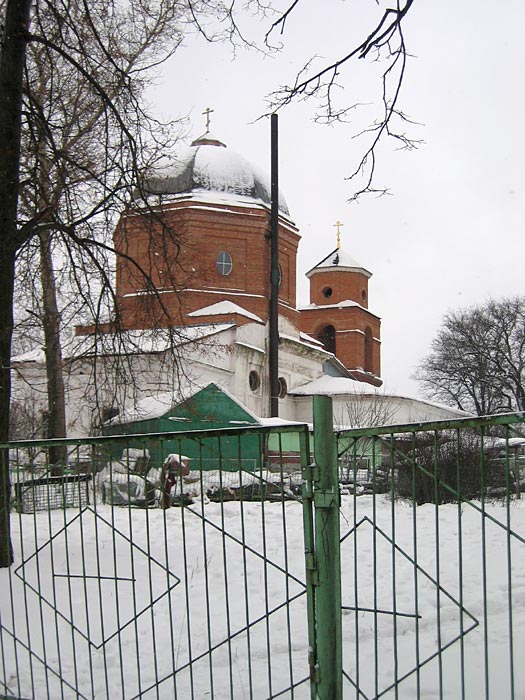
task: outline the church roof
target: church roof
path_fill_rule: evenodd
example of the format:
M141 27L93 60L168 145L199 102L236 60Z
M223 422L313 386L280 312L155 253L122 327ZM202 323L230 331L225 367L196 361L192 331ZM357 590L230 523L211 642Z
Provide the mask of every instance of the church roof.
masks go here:
M189 317L194 317L220 315L236 314L243 316L259 323L263 323L262 319L258 316L250 312L238 305L228 300L224 300L208 306L186 314Z
M174 347L181 347L186 344L200 341L235 327L235 323L227 322L223 323L186 326L167 329L128 330L119 332L82 335L75 335L64 339L62 346L62 354L64 360L95 356L125 354L162 353ZM13 364L38 363L42 364L46 361L43 346L38 346L32 350L18 355L12 358Z
M182 148L169 160L144 179L139 197L150 194L165 195L183 195L203 196L215 195L214 199L245 202L251 200L267 205L271 205L271 191L269 178L242 156L227 148L221 140L207 131L205 134L193 141L190 147ZM286 215L290 214L284 197L279 192L279 210Z
M316 265L305 274L308 278L317 272L323 270L332 270L335 268L346 271L359 272L368 278L372 277L372 273L365 268L352 257L348 252L341 248L337 248L324 258Z

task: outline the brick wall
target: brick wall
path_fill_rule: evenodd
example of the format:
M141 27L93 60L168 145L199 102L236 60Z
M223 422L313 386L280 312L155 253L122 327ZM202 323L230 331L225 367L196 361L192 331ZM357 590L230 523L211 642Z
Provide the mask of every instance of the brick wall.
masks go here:
M317 338L326 337L325 330L327 326L332 326L335 331L335 354L348 370L359 369L359 379L378 385L375 378L380 377L380 319L368 310L368 277L367 273L341 268L320 269L310 273L310 303L316 307L300 310L300 324L303 331ZM356 305L343 305L347 301ZM327 349L332 349L327 342Z
M188 323L187 313L226 299L235 303L266 320L269 312L270 274L269 210L262 207L237 207L230 205L202 204L192 201L167 204L154 216L144 212L129 213L121 218L114 237L116 249L122 253L117 266L117 292L119 308L125 327L147 327L153 323L160 325ZM296 322L296 258L299 236L295 227L282 222L279 228L279 262L281 269L280 312ZM232 270L226 277L217 271L217 258L222 251L231 255ZM150 276L157 290L148 289L145 274ZM140 270L128 257L140 264Z

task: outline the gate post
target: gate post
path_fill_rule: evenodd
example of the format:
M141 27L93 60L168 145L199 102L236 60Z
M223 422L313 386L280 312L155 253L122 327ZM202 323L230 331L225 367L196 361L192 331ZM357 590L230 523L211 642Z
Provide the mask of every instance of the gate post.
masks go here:
M314 433L314 453L317 469L314 477L315 551L317 574L317 582L315 594L316 660L316 698L320 700L342 700L342 634L340 536L340 497L336 442L334 437L332 398L328 396L313 396Z

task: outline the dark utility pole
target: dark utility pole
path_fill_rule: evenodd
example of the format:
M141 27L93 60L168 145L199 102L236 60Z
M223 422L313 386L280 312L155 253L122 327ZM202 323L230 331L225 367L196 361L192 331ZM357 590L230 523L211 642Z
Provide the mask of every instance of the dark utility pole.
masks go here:
M278 259L278 219L279 215L278 170L278 114L271 114L271 208L270 229L271 251L271 265L270 278L271 284L269 326L269 368L270 390L270 417L277 417L279 412L278 407L279 387L278 346L279 342L278 327L279 266Z

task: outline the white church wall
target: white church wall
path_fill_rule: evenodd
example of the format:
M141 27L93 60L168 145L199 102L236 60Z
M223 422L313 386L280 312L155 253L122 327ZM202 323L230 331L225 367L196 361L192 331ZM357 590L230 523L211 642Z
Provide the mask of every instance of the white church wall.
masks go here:
M379 390L377 393L334 395L333 400L334 425L345 428L374 426L379 425L398 425L408 423L416 423L429 421L450 420L469 417L467 413L452 408L415 398L382 394ZM294 409L295 420L311 423L313 419L313 404L311 396L296 396L294 400Z
M391 425L442 420L448 420L456 418L467 417L465 413L452 408L443 406L415 398L391 395L386 395L378 392L372 394L341 396L334 397L334 422L342 426L355 427L364 427L368 425Z
M165 392L177 392L181 387L188 397L196 390L214 381L231 391L234 373L232 351L235 335L234 328L221 332L220 343L216 334L181 347L177 360L168 352L133 354L119 356L101 355L95 361L93 357L65 358L63 367L66 398L66 426L68 437L80 437L95 434L100 431L100 417L110 409L128 410L143 398ZM42 421L47 408L46 368L41 355L40 361L14 362L13 383L13 398L23 403L30 402L34 412Z

